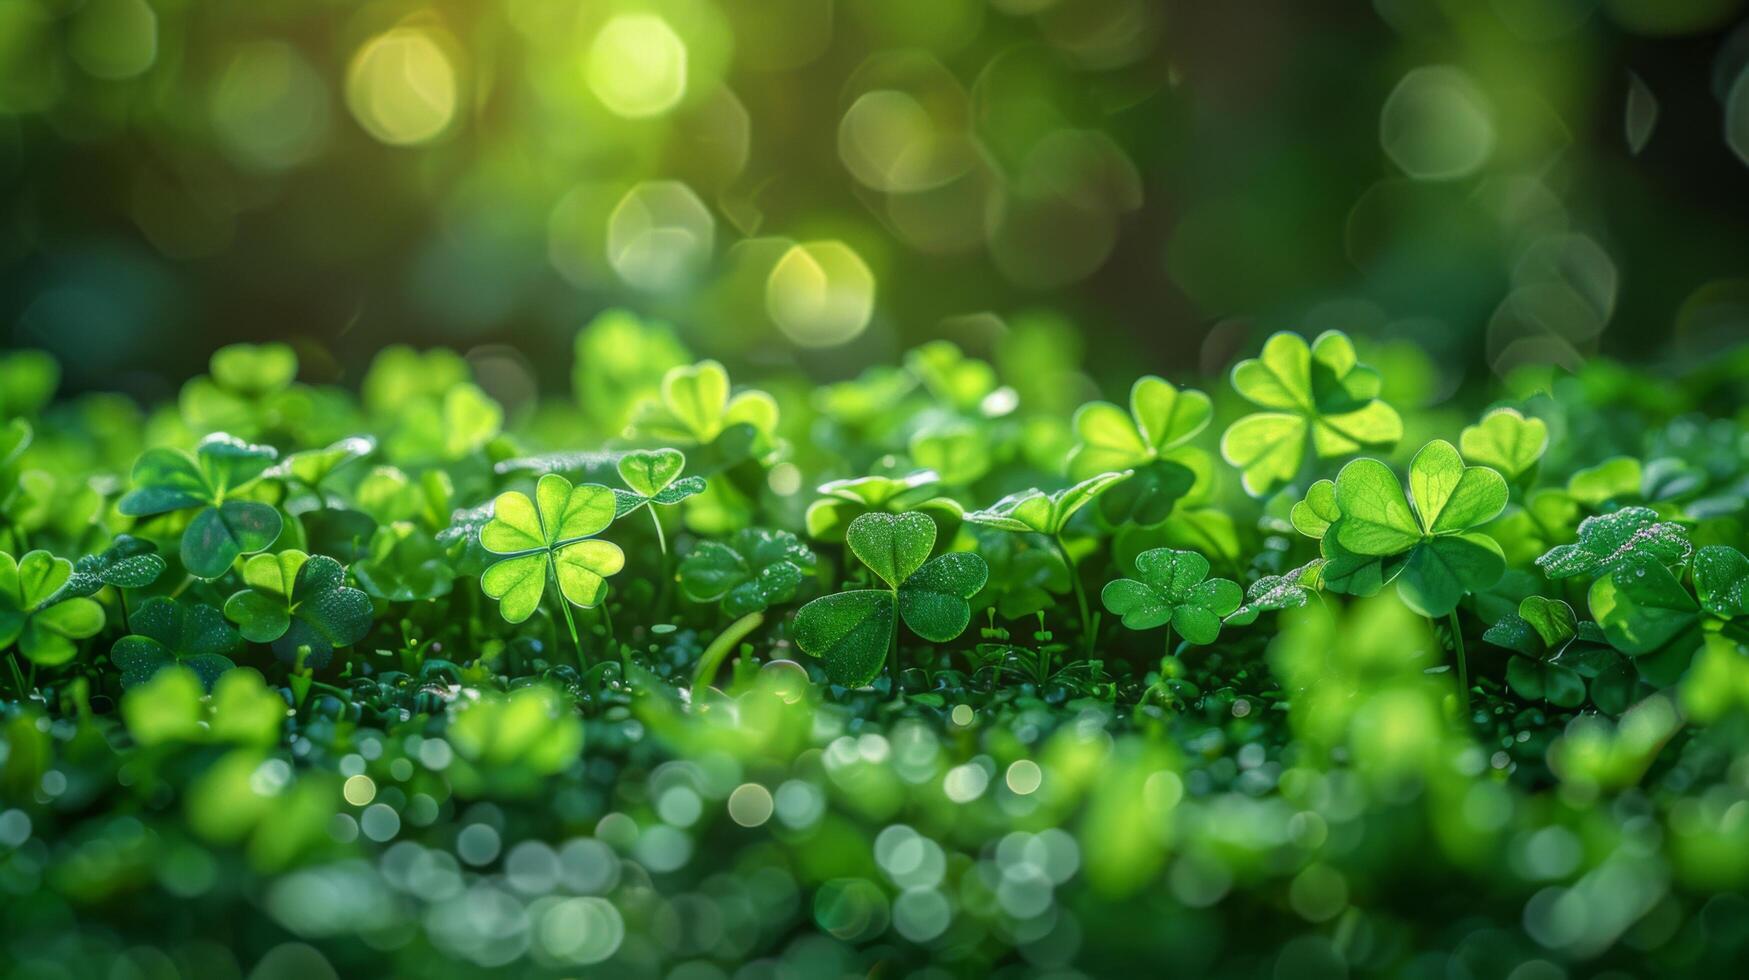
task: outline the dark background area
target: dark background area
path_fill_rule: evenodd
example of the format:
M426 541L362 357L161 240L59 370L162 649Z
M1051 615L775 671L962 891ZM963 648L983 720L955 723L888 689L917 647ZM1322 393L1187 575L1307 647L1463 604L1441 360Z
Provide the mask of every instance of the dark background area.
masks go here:
M1572 363L1598 352L1681 368L1742 339L1749 326L1749 28L1737 0L1380 0L1376 3L1152 2L1145 0L704 0L586 5L522 3L177 3L152 0L17 0L0 23L0 302L7 347L46 347L63 360L67 388L166 396L221 343L283 339L297 344L307 380L353 381L381 345L514 346L553 392L565 390L572 333L598 311L619 305L675 323L695 350L738 364L799 364L821 378L841 377L937 335L986 346L990 320L1041 309L1063 314L1081 331L1096 375L1125 380L1143 368L1181 377L1220 369L1265 330L1343 328L1362 336L1414 338L1470 378L1538 360ZM771 264L796 242L843 241L873 275L872 316L852 340L823 349L800 349L769 312ZM625 119L590 86L591 43L613 16L663 17L689 51L683 95L655 116ZM679 278L633 283L607 249L609 214L643 181L680 180L695 195L713 237ZM369 125L370 78L358 65L382 37L415 37L449 67L453 105L437 133L395 146ZM868 180L847 162L840 134L859 96L898 91L926 108L927 126L876 128L876 157L924 161L925 177Z

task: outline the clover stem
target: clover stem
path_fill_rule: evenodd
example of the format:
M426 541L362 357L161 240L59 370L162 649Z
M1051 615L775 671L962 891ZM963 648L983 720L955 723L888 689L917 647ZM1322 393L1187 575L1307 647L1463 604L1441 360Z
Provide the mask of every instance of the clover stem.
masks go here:
M691 690L695 693L710 685L721 663L736 646L752 631L764 622L764 612L755 611L739 618L719 634L702 653L695 669Z
M27 685L25 678L20 670L18 660L18 654L15 652L8 655L7 659L17 691L20 703L28 699L30 690Z
M1449 615L1448 622L1453 639L1460 689L1462 707L1466 718L1470 711L1470 687L1468 677L1466 653L1462 634L1455 609Z
M1082 628L1084 653L1090 656L1094 645L1093 626L1090 616L1088 603L1076 563L1070 554L1060 535L1051 535L1051 539L1068 570Z
M587 662L575 623L568 599L561 593L558 598L566 623L576 651L578 666L579 670L583 670Z
M1165 632L1163 654L1164 658L1170 658L1173 654L1173 641L1174 637L1172 624L1169 620L1165 625Z
M194 581L194 576L191 574L187 574L182 582L170 593L169 598L174 599L180 596Z
M667 554L666 550L665 537L659 516L657 514L654 506L646 504L645 508L650 515L654 526L660 551L665 560Z
M895 587L892 591L895 617L889 635L888 661L892 669L892 699L902 701L901 672L899 661L899 650L897 642L898 629L897 618L898 591Z
M129 617L129 612L127 599L125 590L119 587L115 587L121 611L124 632L130 634L132 633Z

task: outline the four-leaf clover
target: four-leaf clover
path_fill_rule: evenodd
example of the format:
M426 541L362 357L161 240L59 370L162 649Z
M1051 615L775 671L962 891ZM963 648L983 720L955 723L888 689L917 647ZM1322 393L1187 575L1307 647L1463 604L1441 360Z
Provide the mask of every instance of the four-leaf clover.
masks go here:
M1454 446L1437 439L1423 447L1410 462L1408 496L1390 468L1376 459L1364 458L1348 463L1339 473L1334 485L1334 501L1341 514L1324 536L1355 555L1377 557L1404 556L1397 580L1399 595L1411 609L1427 617L1450 615L1464 595L1491 587L1504 572L1505 562L1499 546L1491 537L1470 530L1496 517L1505 508L1508 492L1504 478L1492 468L1466 465Z
M278 454L270 447L249 444L221 432L204 438L193 454L179 449L160 447L147 450L136 462L131 473L135 489L121 498L117 509L125 516L144 517L184 510L195 510L180 540L181 561L190 574L208 580L222 576L240 556L265 551L281 535L282 517L272 505L235 496L257 482L274 462Z
M515 490L498 495L493 504L493 518L480 530L480 541L485 550L502 558L484 571L480 585L487 596L500 600L500 613L508 623L521 623L529 618L541 602L549 577L557 584L566 616L570 615L568 603L589 609L601 603L607 589L606 579L624 568L624 552L614 543L593 538L612 523L616 510L613 490L597 484L574 485L558 474L546 474L537 481L535 499Z
M866 686L878 676L896 639L896 619L902 618L911 631L929 642L945 643L959 636L969 624L972 610L968 601L981 590L989 573L982 558L970 552L951 552L929 559L937 537L934 522L919 513L896 515L870 513L854 519L845 536L850 550L884 582L887 588L849 591L816 599L803 606L795 617L793 637L803 651L822 660L832 682L848 687Z
M1378 398L1382 382L1377 372L1359 363L1351 340L1339 331L1322 333L1309 347L1296 333L1277 333L1266 340L1259 358L1240 361L1232 371L1231 382L1240 395L1265 410L1236 420L1223 434L1220 452L1229 463L1241 469L1244 489L1259 498L1296 478L1304 462L1308 441L1318 457L1340 456L1366 448L1391 446L1402 436L1402 422L1396 411Z
M1167 650L1171 648L1172 629L1187 642L1203 646L1217 640L1224 618L1239 610L1246 596L1238 584L1223 578L1208 579L1209 561L1196 552L1159 548L1141 552L1135 563L1139 579L1121 578L1107 584L1101 594L1102 603L1131 630L1145 630L1167 625Z
M334 650L360 641L370 630L373 609L368 595L345 584L345 568L334 558L288 549L276 554L253 555L244 565L243 578L247 587L231 595L224 605L225 616L238 625L241 635L250 642L271 644L276 657L289 666L320 670L330 662Z

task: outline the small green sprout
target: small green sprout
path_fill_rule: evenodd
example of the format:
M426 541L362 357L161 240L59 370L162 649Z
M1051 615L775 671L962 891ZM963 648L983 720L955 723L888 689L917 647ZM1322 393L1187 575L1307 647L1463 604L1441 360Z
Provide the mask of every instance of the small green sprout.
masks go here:
M1238 583L1222 578L1207 578L1211 566L1206 558L1194 552L1160 548L1142 552L1135 561L1139 579L1121 578L1106 584L1100 596L1107 610L1120 617L1127 628L1139 631L1166 625L1165 651L1171 654L1173 629L1187 642L1198 645L1211 644L1218 638L1224 618L1235 614L1244 603L1245 595Z
M37 549L18 559L0 550L0 652L17 646L19 653L35 665L54 666L70 662L78 653L77 641L96 635L105 625L103 606L87 597L57 598L57 594L73 575L74 563ZM26 695L21 683L18 697Z
M849 548L887 587L845 592L814 599L799 610L794 621L793 637L802 651L823 660L828 675L835 683L848 687L868 686L879 674L896 645L896 619L901 618L915 634L932 643L947 643L962 634L971 620L970 600L983 586L989 573L981 556L967 552L950 552L930 559L936 539L935 524L922 514L864 514L851 523L846 537ZM900 688L895 678L893 692L897 697Z
M1318 458L1342 456L1362 449L1390 447L1402 437L1403 425L1396 411L1378 398L1382 381L1376 371L1359 363L1351 340L1339 331L1326 331L1309 346L1299 335L1281 332L1266 340L1259 358L1241 361L1232 371L1231 382L1237 393L1266 411L1249 414L1230 425L1221 439L1221 454L1231 464L1241 469L1244 488L1255 497L1262 497L1297 478L1304 464L1308 444Z
M345 567L331 557L288 550L273 554L257 554L244 563L243 579L247 587L232 594L224 605L225 616L238 625L240 634L250 642L271 644L277 659L294 669L318 670L327 666L336 648L349 646L363 639L370 629L374 609L367 594L345 584Z
M266 551L278 538L284 525L278 509L257 500L239 499L264 476L278 455L272 447L253 445L219 432L203 439L193 454L165 446L148 450L136 461L131 475L135 488L120 499L116 509L125 516L146 517L186 510L194 512L180 538L180 558L186 570L195 577L210 580L223 576L240 556Z
M697 602L719 602L726 616L741 617L792 600L805 577L813 573L816 561L814 554L791 533L754 528L743 529L725 541L701 541L679 564L680 589L688 599Z
M546 474L537 481L535 499L516 491L502 493L493 501L493 516L480 530L479 542L488 552L501 557L480 576L483 593L500 601L500 615L512 625L527 620L541 603L549 579L557 586L562 610L581 661L584 656L570 608L572 604L588 609L601 604L607 591L606 579L624 568L624 553L616 544L593 537L612 524L616 510L614 491L598 484L574 485L558 474Z
M111 661L121 672L121 683L124 688L133 688L145 683L164 668L179 664L193 671L207 691L211 691L220 676L237 665L226 655L235 651L241 642L239 634L220 611L207 605L154 596L132 613L130 620L131 632L115 641L111 651Z
M629 451L618 460L617 468L621 479L631 490L614 489L616 520L644 508L649 514L655 530L660 550L666 555L666 540L656 506L675 506L686 499L706 491L706 480L698 476L681 477L687 459L681 450L671 449Z

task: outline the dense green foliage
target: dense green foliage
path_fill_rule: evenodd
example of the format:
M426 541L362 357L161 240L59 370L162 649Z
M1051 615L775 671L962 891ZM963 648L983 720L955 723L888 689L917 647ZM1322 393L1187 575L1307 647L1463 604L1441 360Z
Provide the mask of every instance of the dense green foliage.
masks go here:
M115 956L234 976L274 949L273 977L330 963L344 971L447 977L483 970L678 976L863 974L873 970L1126 972L1142 956L1199 975L1501 975L1720 973L1749 944L1749 537L1749 358L1733 356L1679 385L1599 359L1575 373L1526 368L1498 381L1487 404L1395 388L1348 336L1279 334L1203 390L1144 376L1124 409L1083 389L1066 335L1037 322L994 339L991 364L943 341L824 388L779 369L748 389L713 360L691 364L667 327L612 312L577 336L579 391L506 413L453 354L386 349L353 391L298 382L297 358L276 346L224 348L175 404L146 410L101 394L54 402L54 361L5 354L10 390L0 477L0 892L0 957L17 976L106 971ZM681 363L598 362L604 336L631 349L677 351ZM1398 347L1392 362L1431 377L1426 359Z

